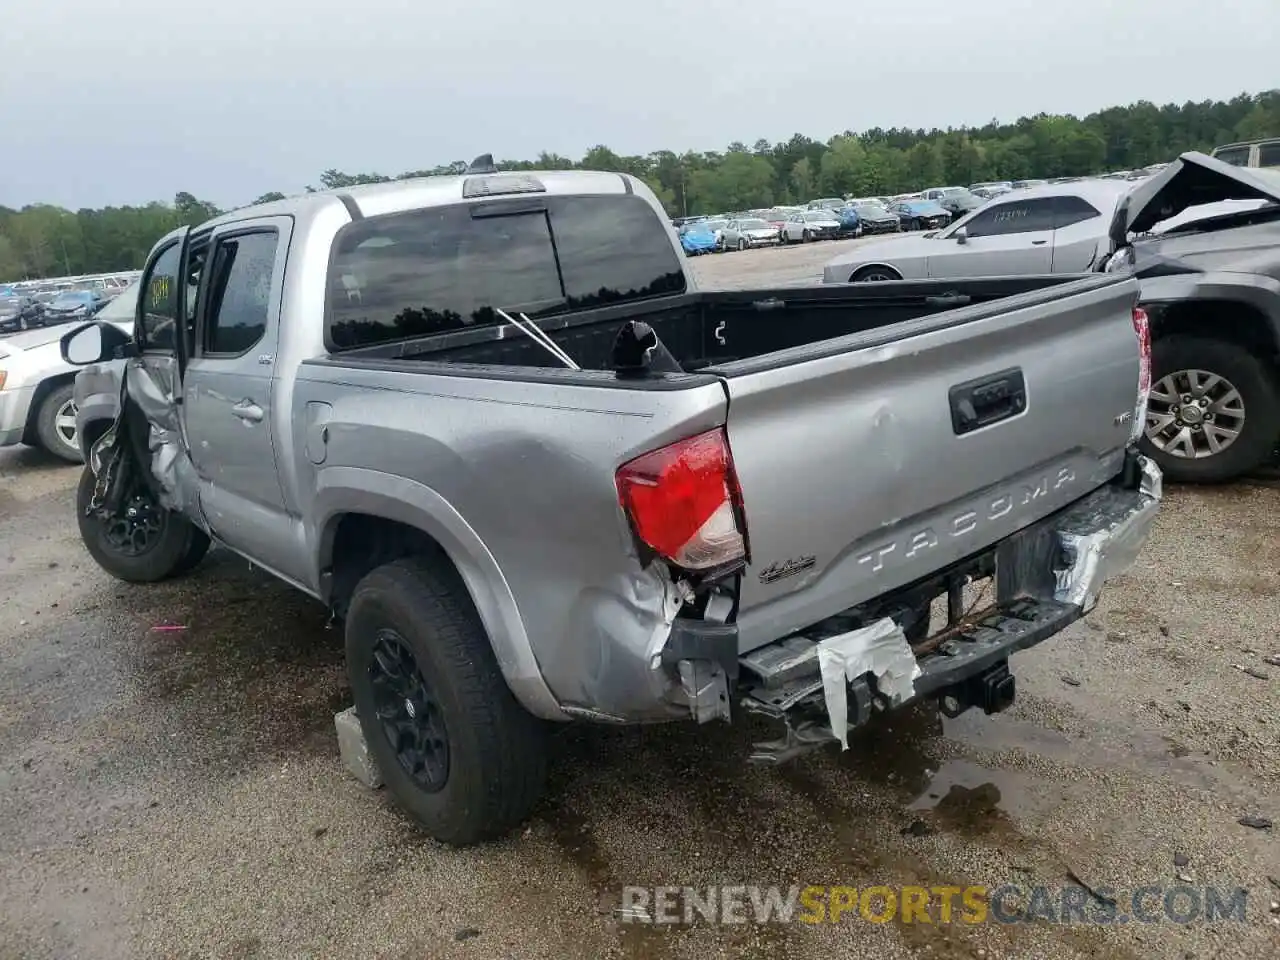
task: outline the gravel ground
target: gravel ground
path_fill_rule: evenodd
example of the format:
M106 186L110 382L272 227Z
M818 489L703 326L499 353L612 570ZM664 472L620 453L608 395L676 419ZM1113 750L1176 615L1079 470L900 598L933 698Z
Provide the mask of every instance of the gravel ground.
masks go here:
M0 453L0 908L0 958L289 957L659 958L852 956L1210 958L1276 957L1280 930L1269 903L1280 898L1280 852L1274 831L1239 825L1245 815L1280 819L1280 668L1265 661L1280 652L1280 484L1263 478L1216 490L1173 488L1139 567L1111 586L1093 617L1014 660L1020 696L1008 713L946 721L923 709L896 715L858 735L845 755L828 749L780 769L744 768L740 759L762 731L750 724L617 730L576 727L559 733L550 794L522 834L483 848L450 851L422 837L386 800L343 775L331 718L347 701L339 635L316 604L217 550L189 578L149 588L122 585L101 574L80 546L70 505L78 471L23 448ZM848 919L837 925L645 927L616 919L623 884L1004 884L1116 888L1178 883L1178 873L1193 883L1250 888L1246 923L899 925ZM814 276L838 244L700 258L694 265L708 285L764 285Z

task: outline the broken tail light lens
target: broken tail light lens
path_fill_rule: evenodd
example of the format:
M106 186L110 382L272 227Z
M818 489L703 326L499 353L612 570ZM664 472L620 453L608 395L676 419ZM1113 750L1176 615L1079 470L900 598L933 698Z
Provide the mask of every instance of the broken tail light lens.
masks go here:
M1132 312L1132 324L1139 348L1139 367L1138 388L1131 439L1135 441L1141 438L1145 430L1148 399L1152 383L1152 350L1151 331L1149 315L1141 306L1135 306Z
M615 473L619 499L639 539L660 556L686 571L703 571L722 567L746 559L746 546L739 487L724 428L718 428L652 451L623 464Z

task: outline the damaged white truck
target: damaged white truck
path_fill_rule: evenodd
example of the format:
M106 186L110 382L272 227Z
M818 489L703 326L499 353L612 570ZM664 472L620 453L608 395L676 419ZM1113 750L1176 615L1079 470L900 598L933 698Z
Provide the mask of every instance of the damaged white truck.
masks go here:
M462 845L505 832L529 814L544 784L549 721L725 721L749 711L777 719L778 739L754 745L752 759L773 763L845 736L877 711L935 698L946 712L1004 709L1015 695L1009 655L1045 640L1092 609L1103 581L1131 565L1161 501L1160 472L1136 451L1149 385L1150 340L1135 281L1122 274L833 285L733 292L697 291L660 205L641 181L609 172L500 173L482 166L465 174L312 194L242 210L160 240L145 267L134 337L92 323L65 336L62 351L82 369L74 392L87 464L76 503L85 546L109 573L132 582L156 581L193 568L213 541L326 603L344 623L350 685L368 747L394 799L439 840Z

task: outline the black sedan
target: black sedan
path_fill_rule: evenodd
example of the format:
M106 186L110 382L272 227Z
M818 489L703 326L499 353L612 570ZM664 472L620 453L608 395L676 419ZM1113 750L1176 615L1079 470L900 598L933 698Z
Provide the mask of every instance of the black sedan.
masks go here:
M905 230L928 230L939 229L948 225L952 219L951 213L934 201L917 199L899 201L888 208L899 217Z
M0 295L0 333L11 333L41 326L44 312L42 305L31 298L17 293Z
M863 235L897 232L901 231L901 221L898 216L879 203L862 202L852 205L860 221Z

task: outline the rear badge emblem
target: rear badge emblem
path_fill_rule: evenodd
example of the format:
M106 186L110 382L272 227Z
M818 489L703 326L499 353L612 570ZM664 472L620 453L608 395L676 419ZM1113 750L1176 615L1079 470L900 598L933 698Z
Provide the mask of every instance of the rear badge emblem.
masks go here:
M770 584L796 575L806 570L813 568L816 564L816 556L803 556L798 558L790 558L783 562L775 562L766 567L759 573L758 578L762 584Z

